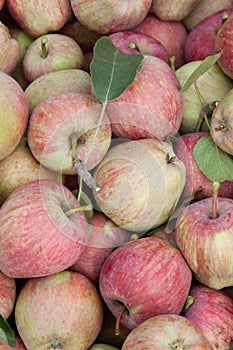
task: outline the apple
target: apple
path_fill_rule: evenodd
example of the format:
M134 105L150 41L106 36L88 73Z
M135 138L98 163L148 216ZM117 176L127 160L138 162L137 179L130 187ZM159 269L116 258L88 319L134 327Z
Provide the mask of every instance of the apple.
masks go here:
M13 348L16 350L27 350L23 343L21 339L18 335L16 335L14 336L16 343L16 347ZM12 346L10 346L0 341L0 349L3 350L12 350Z
M172 144L155 139L146 139L125 141L115 145L109 150L104 158L98 165L94 173L94 177L101 190L97 191L93 191L94 198L101 211L117 225L127 230L141 233L157 227L165 223L170 216L180 196L184 186L185 178L185 168L183 163L174 155ZM161 198L165 199L161 202Z
M207 339L214 350L223 349L227 350L230 349L230 342L232 338L233 330L233 325L232 321L233 317L233 299L221 290L217 291L203 285L194 284L191 288L189 294L189 298L191 298L191 304L184 313L184 316L195 324L199 328L201 332Z
M89 350L119 350L119 348L114 347L107 344L99 343L97 344L95 344L90 347Z
M180 21L184 19L186 17L193 11L195 7L201 0L188 0L190 1L185 0L179 1L181 0L175 0L177 1L172 0L164 2L163 0L152 0L151 12L155 14L156 16L162 20L169 21Z
M111 127L106 113L95 139L94 135L98 127L102 105L90 94L82 93L71 93L63 93L51 96L43 101L34 109L30 118L28 129L28 138L29 146L35 158L44 166L56 172L66 174L77 174L73 164L73 160L80 159L85 162L86 169L89 170L95 167L105 155L110 145L111 139ZM90 150L90 155L85 159ZM91 144L95 140L94 145Z
M26 134L21 140L19 144L14 151L0 162L0 171L1 175L0 182L0 204L1 206L4 202L15 189L26 183L39 179L48 179L61 182L63 181L61 174L56 173L49 170L43 167L34 157L31 152L27 143L27 139Z
M233 87L223 98L218 105L214 110L212 115L210 127L210 134L213 140L217 146L228 154L233 155L233 134L232 130L233 126L233 105L232 101L233 91Z
M71 266L70 270L81 273L91 280L93 283L98 284L99 277L100 271L104 262L113 250L115 248L127 242L131 239L131 233L124 230L116 225L102 213L95 210L91 222L92 229L90 238L88 244L75 263Z
M152 13L149 13L142 22L132 29L135 32L143 33L149 35L158 40L163 44L167 51L170 57L175 57L175 70L181 66L185 63L184 58L184 47L187 36L187 31L185 27L181 21L166 21L160 19Z
M1 207L0 216L0 243L2 248L0 252L0 270L8 276L16 278L27 278L48 275L68 268L76 261L88 242L88 236L89 232L87 220L83 211L76 212L68 214L71 209L80 207L76 197L63 184L50 180L35 180L19 187L11 194Z
M201 0L195 7L188 16L183 19L183 22L188 31L189 32L204 19L212 14L221 10L228 9L232 8L233 3L232 0L214 0L216 1L208 0Z
M114 2L110 0L94 0L86 2L86 0L69 0L74 14L78 21L90 30L102 35L124 30L128 30L139 24L146 16L149 13L152 2L152 0L139 0L136 2L122 0Z
M9 155L16 148L25 132L27 127L29 114L28 111L28 102L25 94L23 90L19 84L9 75L3 72L0 72L0 92L1 96L0 103L0 108L1 112L0 119L0 123L1 127L0 132L0 161Z
M95 340L101 328L103 320L103 310L102 301L99 293L95 286L84 276L76 272L66 271L62 271L55 274L43 277L29 279L21 290L16 301L15 310L15 320L17 329L27 349L45 349L84 350L88 349Z
M188 33L184 48L185 56L185 61L187 62L201 60L205 59L209 55L216 53L215 42L216 36L219 30L224 22L228 17L233 15L233 8L229 8L231 9L226 9L218 11L209 16L204 19Z
M150 138L157 138L164 140L167 136L176 134L179 130L182 117L182 113L183 101L181 92L179 90L179 84L175 74L169 65L158 57L150 56L144 56L140 67L133 82L119 97L114 100L109 102L106 109L111 123L113 134L118 137L131 139Z
M193 323L181 315L161 315L155 316L145 321L130 332L123 345L122 350L139 350L143 349L152 350L163 350L172 349L183 350L181 349L190 350L213 350L207 340Z
M195 160L193 156L193 151L194 147L199 139L204 136L208 136L210 134L207 132L194 132L182 135L176 139L173 143L174 152L179 159L184 163L186 170L186 179L184 188L181 196L182 200L191 200L195 198L198 199L204 198L212 196L213 188L212 181L207 178L198 167ZM233 198L233 181L227 180L221 182L218 193L219 197Z
M83 53L80 47L71 37L60 34L50 33L51 34L44 35L34 40L29 46L23 58L22 62L22 66L23 72L28 82L30 83L39 77L46 73L52 72L65 69L70 69L74 68L79 69L83 69L85 66L85 62Z
M217 209L213 211L213 199L209 197L190 204L185 208L184 207L177 219L175 236L177 245L196 277L200 282L210 288L218 290L233 285L233 224L233 218L232 214L233 210L233 199L218 197L215 205Z
M20 47L18 41L16 40L12 37L11 36L9 32L9 28L0 21L0 43L1 47L0 56L0 71L10 75L12 74L19 60L20 56Z
M0 0L0 11L2 9L5 3L5 0Z
M182 118L179 133L182 134L190 133L200 131L210 131L204 119L204 114L206 114L208 120L211 118L213 111L216 106L216 102L219 102L233 87L233 82L221 69L217 64L214 64L202 75L196 81L196 89L194 84L186 91L182 92L183 100L183 105ZM185 64L183 66L176 70L176 76L182 88L191 75L198 67L202 63L201 59L197 61L192 61Z
M82 69L64 69L44 74L33 81L29 84L25 90L25 93L28 100L29 106L29 111L30 115L35 107L41 102L52 95L57 94L71 92L76 92L91 93L91 78L90 74Z
M126 31L118 32L109 35L108 38L112 41L115 46L124 52L129 54L140 53L143 55L155 56L163 60L167 63L169 63L169 58L168 53L163 44L156 39L148 35L141 33Z
M34 38L40 37L42 35L59 30L72 16L72 10L69 1L65 0L52 0L46 3L42 0L6 0L6 5L11 15L20 28L30 36Z
M105 303L113 314L123 325L132 330L144 321L152 316L170 313L173 314L179 314L184 306L190 287L192 278L192 274L180 251L172 246L162 238L156 237L142 237L142 238L129 242L115 249L108 257L105 261L101 270L99 281L100 292Z
M7 276L2 272L0 270L0 313L1 315L4 319L8 319L9 317L12 313L13 312L16 299L16 280L13 278Z

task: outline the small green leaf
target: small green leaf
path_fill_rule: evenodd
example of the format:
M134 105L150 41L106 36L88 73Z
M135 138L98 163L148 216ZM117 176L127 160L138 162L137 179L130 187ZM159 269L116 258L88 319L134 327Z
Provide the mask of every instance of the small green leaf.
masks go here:
M94 47L94 55L91 63L90 70L94 92L96 97L102 102L105 103L108 101L113 100L120 96L128 86L132 83L141 64L143 57L141 54L127 54L115 47L111 40L108 37L104 36L98 39Z
M181 92L184 92L188 90L191 86L193 84L197 81L200 76L201 76L211 68L217 61L220 58L221 54L219 51L218 53L210 55L203 60L200 64L192 73L184 85L181 90Z
M218 182L222 182L226 180L233 180L233 158L229 155L223 151L215 144L210 136L202 136L197 142L194 147L193 152L193 156L195 160L198 167L209 180Z
M233 339L231 339L230 344L230 349L228 350L233 350Z
M16 339L15 341L14 333L7 321L3 318L1 314L0 315L0 341L4 343L13 348L16 348L17 346Z

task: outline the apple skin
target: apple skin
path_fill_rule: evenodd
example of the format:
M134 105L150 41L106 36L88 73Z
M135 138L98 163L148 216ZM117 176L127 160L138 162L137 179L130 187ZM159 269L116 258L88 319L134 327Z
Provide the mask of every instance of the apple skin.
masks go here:
M91 222L92 228L91 238L89 239L88 244L75 263L71 266L70 270L75 271L81 273L91 280L93 283L98 284L100 271L105 260L110 255L114 248L120 246L129 241L131 237L131 233L124 230L116 225L110 220L101 212L95 211L92 218Z
M210 106L219 101L233 88L233 82L221 69L217 64L213 64L208 71L198 78L196 84L204 102L204 105L203 103L198 95L194 85L193 85L186 91L182 92L183 100L183 105L182 118L179 133L184 134L199 131L209 131L209 129L204 121L200 123L200 119L206 107ZM176 71L176 76L182 88L185 83L194 71L203 62L199 60L186 63ZM211 107L209 113L211 116Z
M30 83L42 75L47 73L65 69L83 69L85 66L85 62L84 55L79 45L70 37L61 34L51 33L40 37L34 40L30 45L24 55L22 62L22 66L23 72L28 82ZM45 57L43 56L41 43L43 39L48 41L45 45L46 52Z
M148 55L157 57L161 59L167 63L169 63L169 58L168 53L163 44L156 39L148 35L141 33L126 31L118 32L109 35L108 37L113 43L119 49L126 53L131 54L139 53L143 55Z
M72 157L70 137L74 135L78 142L76 154L75 154L78 159L84 160L85 156L92 145L92 141L99 122L100 114L102 106L94 97L89 94L81 93L63 93L51 96L43 101L33 110L28 127L28 138L29 146L35 158L45 167L59 173L74 175L76 172L72 163ZM110 145L111 139L111 127L106 113L100 128L93 148L86 162L85 167L89 170L95 167L105 155Z
M109 102L106 109L111 123L113 134L119 137L131 139L152 138L158 138L163 140L169 135L173 135L177 133L179 129L182 117L183 98L179 88L179 84L174 72L168 64L157 57L149 56L145 56L133 82L120 96L113 101Z
M185 56L185 61L187 62L201 60L205 59L209 55L216 53L215 44L215 39L218 31L221 27L225 20L225 16L233 16L233 9L225 9L214 13L207 17L188 33L184 48Z
M131 332L126 339L121 350L142 350L140 349L155 350L180 349L191 350L212 350L212 348L205 337L201 334L199 330L191 321L180 315L166 314L168 315L161 315L155 316L145 321L132 331Z
M168 142L164 142L157 139L143 139L139 140L132 140L117 144L110 149L95 170L94 175L97 183L100 187L100 191L93 191L95 200L100 210L116 224L121 227L127 230L141 233L157 227L161 225L168 220L180 196L184 186L185 178L185 168L183 164L179 159L175 157L172 147ZM160 198L167 198L162 203ZM168 159L173 159L170 163Z
M182 210L177 220L175 236L177 245L198 280L203 284L210 288L218 290L233 285L233 279L233 199L218 197L217 202L217 209L218 217L212 220L212 198L209 197L190 204Z
M16 283L15 279L7 276L2 272L0 270L0 313L5 320L11 315L14 309L16 298Z
M0 0L0 11L2 9L5 3L5 0Z
M83 275L75 272L67 271L62 271L52 275L28 280L21 290L16 301L15 310L15 320L17 329L25 345L28 350L36 349L41 350L47 348L70 350L85 350L89 348L97 336L101 328L103 320L103 310L102 301L99 293L94 285Z
M46 3L42 0L6 0L6 5L11 15L15 21L21 28L26 33L33 38L37 38L42 35L59 30L72 16L72 10L69 1L65 0L52 0Z
M156 16L152 13L149 13L141 23L132 29L132 31L142 33L149 35L158 40L163 44L167 51L170 57L175 56L175 68L177 69L184 64L184 47L187 36L187 31L185 27L181 21L167 21L161 20Z
M184 316L195 324L206 338L214 350L223 349L221 350L226 350L230 349L230 343L233 332L233 325L232 321L233 317L233 299L222 291L217 291L202 285L198 285L196 284L191 287L189 294L193 299L193 303L188 308L186 312L185 310Z
M173 146L174 151L177 157L184 163L186 170L186 179L184 188L180 198L183 200L191 200L195 198L202 199L202 198L211 197L213 192L213 185L212 181L207 178L201 171L198 167L194 158L192 154L195 146L197 142L201 137L210 135L208 132L195 132L182 135L174 141ZM233 181L227 180L221 182L218 192L219 197L233 198Z
M101 2L98 0L87 1L85 0L69 0L74 14L78 21L90 30L102 35L124 30L128 30L139 24L146 16L149 13L152 1L153 0L139 0L136 2L122 0L115 2L108 0L102 0Z
M95 344L90 347L89 350L119 350L119 348L114 347L107 344L99 343L97 344Z
M50 180L35 180L21 186L12 193L4 203L1 208L0 215L1 228L0 233L1 250L0 255L0 270L8 276L15 278L27 278L48 275L65 269L71 266L76 261L88 242L88 225L87 220L83 211L71 215L67 218L66 213L69 209L75 208L80 206L75 196L63 184Z
M170 0L165 2L162 0L152 0L151 12L155 14L156 16L162 20L169 21L181 21L190 14L195 7L200 1L201 0L181 0L183 1L178 0L174 1L175 0Z
M44 74L36 79L28 85L25 91L26 96L28 100L29 106L29 111L30 115L35 107L41 102L47 98L53 95L68 92L76 92L91 93L91 77L89 73L81 69L66 69L64 70L60 70Z
M127 243L122 246L115 249L105 261L101 270L99 281L99 286L102 297L108 307L115 317L117 318L124 304L126 309L123 313L120 320L122 324L131 330L150 317L161 314L179 314L184 306L190 288L192 277L191 271L182 256L179 250L173 247L163 239L158 237L145 237Z
M0 55L0 71L10 75L12 74L20 58L20 46L17 40L16 40L12 37L11 36L8 27L1 22L0 23L0 44L1 48Z
M23 343L21 339L18 335L14 335L15 340L17 345L15 345L17 346L13 348L16 350L27 350ZM12 346L10 346L2 342L0 342L0 349L3 350L12 350Z
M0 161L9 155L16 148L25 132L27 127L29 112L28 102L25 94L23 90L19 84L10 76L4 72L0 72L0 92L1 96L0 103L0 108L1 112L0 119L1 128L0 133Z
M223 98L219 103L219 105L214 109L211 120L210 129L210 134L213 140L217 146L228 154L233 155L233 105L232 101L233 93L233 89L231 89Z

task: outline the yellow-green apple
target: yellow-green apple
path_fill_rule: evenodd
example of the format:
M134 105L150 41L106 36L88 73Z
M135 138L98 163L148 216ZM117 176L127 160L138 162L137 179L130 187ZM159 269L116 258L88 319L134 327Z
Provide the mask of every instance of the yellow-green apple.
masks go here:
M102 297L108 307L115 317L124 325L131 330L147 319L156 315L167 314L179 314L184 306L190 287L192 278L192 274L180 251L172 246L162 238L156 237L142 237L142 238L129 242L115 249L106 259L101 270L99 281L99 286Z
M187 306L187 309L185 308L184 316L196 325L207 339L212 347L213 350L225 349L226 350L230 349L230 342L232 338L233 330L233 300L231 297L221 290L217 291L201 284L194 284L189 291L189 300L191 300L190 306Z
M101 343L97 343L93 345L88 349L91 350L119 350L119 348L114 347L110 345Z
M111 126L106 114L99 128L99 122L102 106L100 102L89 94L83 93L63 93L51 96L43 101L34 109L30 118L28 129L28 138L29 146L34 156L42 165L56 172L66 174L76 174L73 164L73 161L81 159L85 164L86 169L89 170L95 167L105 155L111 143ZM98 131L96 138L94 138L97 127Z
M207 178L204 174L198 167L196 162L193 156L193 150L197 142L201 137L210 135L208 132L193 132L182 135L176 139L173 143L174 152L178 158L184 163L186 170L186 178L185 185L183 191L181 195L182 200L190 201L194 199L199 199L213 196L212 195L213 189L213 185L212 181ZM233 181L229 180L224 180L226 181L221 182L219 187L218 194L220 197L224 197L233 198Z
M1 127L0 132L0 161L6 157L16 148L25 132L28 123L29 111L28 102L25 94L23 90L16 80L9 75L3 72L0 72L0 92L1 96L0 103L0 108L1 112L0 117L0 123Z
M207 119L210 119L217 102L219 102L233 87L233 82L221 69L217 64L215 64L196 80L196 89L194 84L186 91L182 92L183 100L183 105L182 118L179 133L182 134L200 131L210 131L205 121L204 115L206 115ZM181 86L182 88L191 75L198 67L203 62L200 60L186 63L175 72Z
M99 209L116 224L124 229L137 232L144 232L159 226L166 222L172 213L184 187L185 179L185 165L175 155L171 144L154 138L154 139L131 140L114 145L107 153L103 160L99 163L93 174L100 189L99 191L93 191L95 200ZM160 198L164 198L163 202Z
M169 21L181 21L191 13L195 7L200 1L201 0L181 0L183 1L178 0L174 1L175 0L170 0L165 2L162 0L152 0L152 4L150 12L154 13L156 16L162 20Z
M84 276L76 272L66 271L61 272L47 276L28 280L21 290L16 301L15 310L15 320L17 329L25 345L28 350L56 349L73 350L85 350L89 348L95 340L101 328L103 320L103 310L102 301L99 293L95 286Z
M0 23L0 44L1 48L0 55L0 71L10 75L12 74L20 58L20 46L17 40L14 39L10 34L9 29L6 25L1 22Z
M61 182L63 181L61 174L58 174L42 166L35 158L32 154L29 148L26 135L21 139L19 144L14 151L0 162L0 204L1 206L4 202L15 189L24 184L38 179L48 179Z
M130 332L123 345L122 350L139 350L143 349L152 350L165 350L169 349L184 350L212 350L211 346L207 340L195 325L188 319L180 315L166 314L168 315L161 315L155 316L145 321Z
M79 69L83 69L85 66L85 62L84 55L79 45L71 37L61 34L52 33L38 37L32 42L25 53L22 62L22 68L25 76L28 82L30 83L39 77L46 73L52 72L65 69L70 69L74 68Z
M146 16L149 13L152 1L153 0L139 0L136 2L128 2L124 0L113 1L109 0L95 0L88 3L84 0L69 0L74 14L80 23L82 24L90 30L94 31L100 34L109 34L115 32L124 30L128 30L139 24Z
M181 21L167 21L161 20L156 16L152 13L149 13L142 22L131 30L152 36L161 42L164 46L168 52L169 57L175 57L175 67L176 69L183 65L185 61L184 60L184 47L187 36L187 31L185 27Z
M59 30L72 16L72 10L70 5L70 1L66 0L52 0L48 2L44 2L43 0L6 0L6 5L11 15L15 21L21 28L24 31L31 37L36 38L42 35Z
M80 207L80 204L72 192L62 184L51 180L35 180L21 186L14 191L2 205L0 213L0 242L1 246L0 257L0 270L8 276L18 278L27 278L48 275L65 269L73 265L87 244L89 231L86 217L83 211L73 213L71 209Z
M57 94L71 92L76 92L91 93L91 78L90 74L82 69L64 69L44 74L36 79L28 85L25 91L26 96L29 104L29 111L30 115L35 107L41 102L52 95Z
M19 334L15 335L14 334L14 338L16 342L16 347L13 348L16 350L27 350L21 339L18 335ZM12 346L8 345L7 344L0 341L0 349L3 350L12 350Z
M233 87L223 98L213 112L210 125L210 133L213 140L217 146L228 154L233 155L233 105L232 101L233 95Z
M233 2L232 0L214 0L216 1L208 0L201 0L195 7L189 15L183 19L183 22L185 26L189 32L204 19L207 17L220 10L232 8Z
M95 210L91 222L91 236L86 247L77 260L70 268L72 271L76 271L83 274L93 282L93 283L98 284L99 277L100 271L105 260L115 248L122 245L127 242L131 240L131 233L124 230L116 225L110 220L102 213Z
M146 34L129 31L122 31L120 32L116 32L107 36L113 43L116 47L126 53L131 54L139 53L143 55L147 55L154 56L160 58L169 64L169 56L167 51L161 42L154 38Z
M213 206L214 200L210 197L192 203L182 210L177 220L175 236L177 245L198 280L208 287L218 290L233 285L233 231L233 199L218 197Z
M16 298L16 280L13 278L7 276L2 272L0 270L0 314L4 319L8 319L9 317L12 313L14 309Z
M210 55L216 53L215 43L215 39L218 32L224 22L229 16L233 15L233 8L229 8L231 9L226 9L216 12L202 20L199 24L188 33L184 48L185 58L185 62L195 61L204 59Z
M109 102L107 106L107 110L114 135L123 138L133 139L150 138L157 138L164 140L167 136L176 134L179 130L182 117L183 101L182 95L179 89L179 84L176 75L169 65L160 58L152 56L144 56L140 67L132 83L119 97L114 100Z

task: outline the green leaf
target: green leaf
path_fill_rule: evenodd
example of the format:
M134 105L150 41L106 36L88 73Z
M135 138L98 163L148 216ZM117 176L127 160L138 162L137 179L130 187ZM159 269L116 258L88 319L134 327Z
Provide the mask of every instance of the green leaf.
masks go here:
M230 349L228 350L233 350L233 339L231 339L230 344Z
M181 92L184 92L188 90L191 86L193 84L197 81L200 76L201 76L211 68L217 61L220 57L221 55L222 54L218 52L218 53L210 55L203 60L200 64L192 73L184 85L181 90Z
M139 54L127 54L115 47L111 40L108 37L104 36L98 39L94 47L94 55L91 63L90 70L94 92L96 97L102 102L105 103L108 101L113 100L120 96L124 91L134 80L143 58L143 55Z
M218 182L222 182L226 180L233 180L233 158L229 155L223 151L215 144L210 136L202 136L197 142L194 147L193 152L193 156L199 169L200 169L209 180Z
M14 333L7 321L3 318L1 314L0 315L0 341L4 343L13 348L16 348L17 346L16 339L15 341Z

